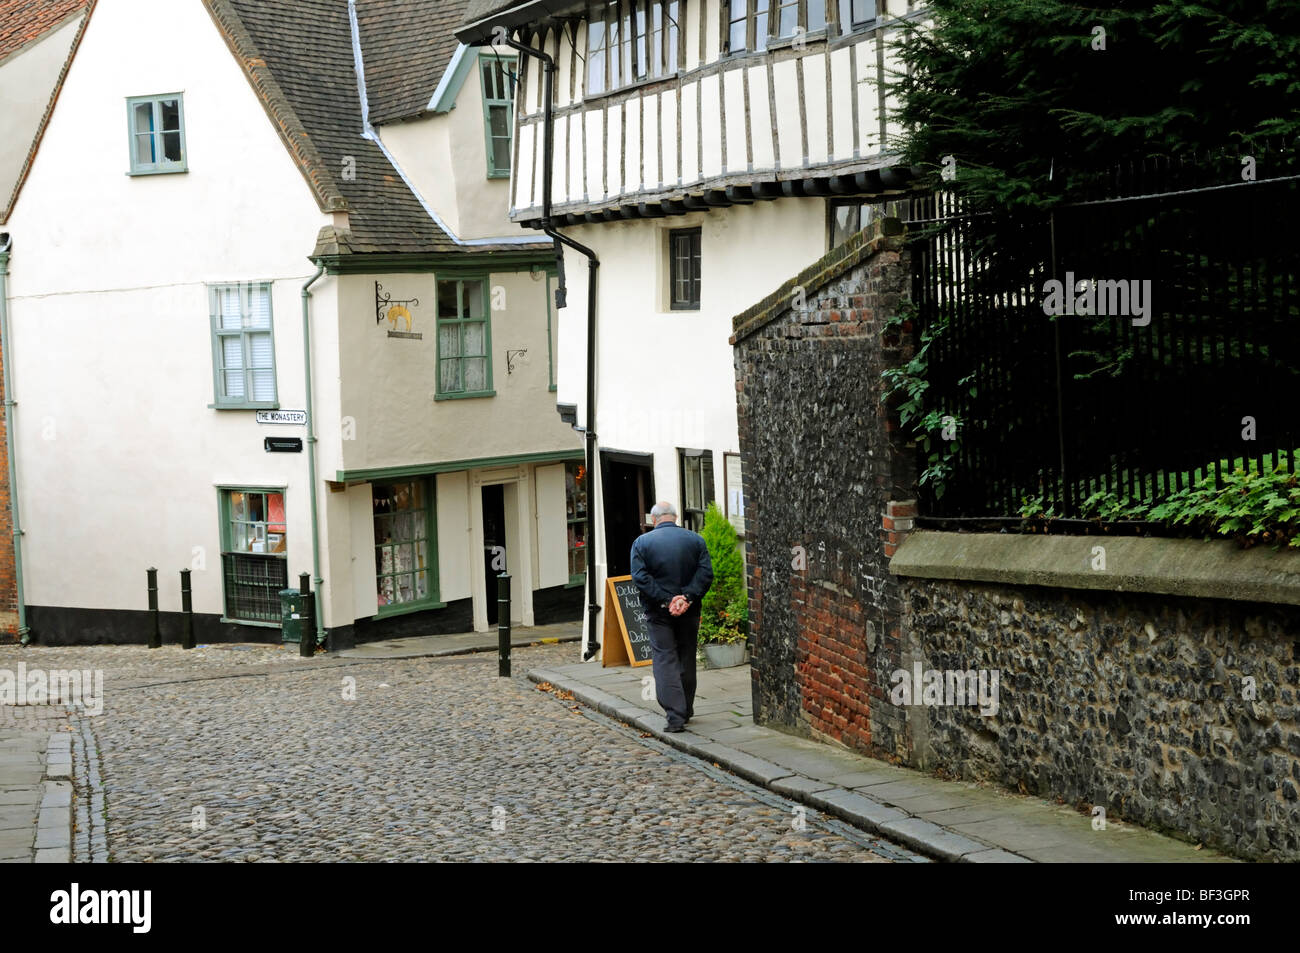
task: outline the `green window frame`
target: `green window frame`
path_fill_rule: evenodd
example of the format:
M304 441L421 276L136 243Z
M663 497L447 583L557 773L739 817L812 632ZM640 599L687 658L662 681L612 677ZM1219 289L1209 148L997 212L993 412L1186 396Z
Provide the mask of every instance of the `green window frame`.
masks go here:
M584 485L585 463L576 461L565 462L567 542L569 585L574 586L585 582L588 569L589 513Z
M514 115L512 94L513 78L511 71L516 62L516 58L484 53L479 58L480 72L483 100L488 178L509 178L511 171Z
M279 409L278 398L271 282L244 282L208 285L214 380L214 402L211 406L217 409Z
M127 97L129 175L165 174L188 171L184 121L183 96L180 92L150 96Z
M488 278L461 276L437 279L437 383L435 400L494 396L491 354L491 328Z
M436 509L436 481L434 477L424 476L399 481L372 483L372 515L374 531L376 593L379 602L377 618L441 607L439 584Z
M287 552L287 499L284 487L231 486L218 488L223 592L223 622L280 626L279 592L288 587ZM280 519L274 519L278 507Z
M679 472L681 484L681 525L699 533L703 528L705 513L709 503L714 502L713 452L709 450L679 448Z

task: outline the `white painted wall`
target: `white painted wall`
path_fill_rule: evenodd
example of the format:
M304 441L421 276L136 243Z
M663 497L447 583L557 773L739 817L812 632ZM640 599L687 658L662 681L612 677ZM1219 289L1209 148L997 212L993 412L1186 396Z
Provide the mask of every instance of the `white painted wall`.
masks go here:
M163 610L180 609L176 570L194 567L194 609L207 614L222 611L217 484L287 486L288 568L292 576L311 567L306 455L264 453L262 437L302 435L305 428L258 426L251 411L213 411L213 363L206 283L245 280L272 280L277 379L281 407L303 409L304 390L299 289L313 269L305 259L325 218L202 5L164 0L101 0L72 67L30 177L8 225L14 241L11 275L16 457L23 510L26 595L32 605L145 608L144 569L159 567ZM183 92L189 173L128 177L127 96ZM331 308L327 281L313 307Z
M473 62L450 112L426 115L417 119L386 124L378 129L380 137L423 197L456 236L465 239L520 237L519 230L508 221L509 178L488 178L487 154L481 71L478 49L469 49L465 55Z
M0 63L0 215L8 201L26 158L80 24L85 17L82 13L33 43L16 51Z
M339 337L341 415L355 424L355 439L341 441L343 459L348 470L504 456L581 447L577 435L559 419L549 387L546 274L525 271L490 274L489 285L500 309L490 311L493 397L437 400L437 276L426 273L342 277ZM389 323L376 324L375 280L395 299L419 298L420 305L411 307L413 332L422 334L421 340L388 337ZM525 350L529 353L516 358L513 372L508 371L507 350Z
M569 583L568 566L566 492L565 466L560 465L540 466L535 469L535 509L537 524L536 540L537 544L538 588L547 588Z
M653 454L656 495L681 507L677 447L713 450L716 502L724 506L724 452L739 452L732 348L729 344L731 319L827 252L826 202L816 199L784 199L677 217L575 227L565 232L594 249L600 258L597 330L598 431L601 448ZM570 279L568 307L560 312L558 401L579 405L578 423L586 424L586 260L571 253L565 262ZM701 255L703 274L700 311L674 312L667 307L667 231L697 225L702 226ZM598 535L603 528L602 494L597 484L594 524ZM596 563L598 590L603 601L604 558ZM596 555L604 557L604 539L597 536Z
M470 562L471 524L470 491L467 471L439 474L436 479L440 588L441 601L448 602L471 597Z

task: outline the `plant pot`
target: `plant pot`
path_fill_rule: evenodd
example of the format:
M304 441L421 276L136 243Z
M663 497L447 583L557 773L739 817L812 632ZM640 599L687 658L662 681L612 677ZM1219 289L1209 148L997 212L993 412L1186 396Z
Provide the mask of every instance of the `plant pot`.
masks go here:
M737 666L743 664L746 650L746 643L742 641L733 643L708 643L704 645L707 668L712 669L717 669Z

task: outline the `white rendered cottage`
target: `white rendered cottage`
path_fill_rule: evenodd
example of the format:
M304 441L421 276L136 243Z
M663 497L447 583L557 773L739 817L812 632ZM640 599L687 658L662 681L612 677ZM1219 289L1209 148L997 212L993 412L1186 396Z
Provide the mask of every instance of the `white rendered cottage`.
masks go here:
M334 647L372 638L487 629L495 613L495 575L503 566L513 576L515 621L529 625L579 616L585 554L580 439L554 414L554 261L549 245L508 226L508 162L514 129L508 75L500 64L458 51L451 32L465 4L406 0L304 0L286 5L240 0L97 0L0 230L8 244L7 299L25 610L33 638L46 643L142 641L148 636L146 569L158 568L165 639L179 633L180 570L190 570L198 641L278 639L278 590L309 572L320 595L320 631Z

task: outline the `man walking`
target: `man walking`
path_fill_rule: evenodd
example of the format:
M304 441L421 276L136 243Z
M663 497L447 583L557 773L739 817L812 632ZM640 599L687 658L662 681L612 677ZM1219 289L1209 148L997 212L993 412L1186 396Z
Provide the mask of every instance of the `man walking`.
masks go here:
M709 553L703 537L676 524L677 512L671 503L659 502L650 510L655 528L636 539L631 550L631 574L647 611L653 670L657 700L665 712L668 732L681 732L692 714L696 685L696 662L700 617L700 602L712 583L713 573Z

